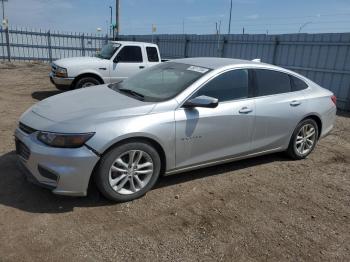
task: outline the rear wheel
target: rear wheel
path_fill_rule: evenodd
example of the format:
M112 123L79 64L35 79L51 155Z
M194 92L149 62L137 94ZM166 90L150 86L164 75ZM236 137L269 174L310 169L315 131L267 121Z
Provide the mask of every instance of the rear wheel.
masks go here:
M317 124L313 119L309 118L300 122L296 128L293 134L287 151L288 155L294 159L303 159L307 157L314 149L318 140L318 136L319 132Z
M83 77L77 81L75 85L75 89L84 88L101 84L101 82L97 79L94 77Z
M142 196L154 186L159 176L161 164L160 158L157 152L150 144L141 142L133 142L121 145L111 150L104 156L102 158L96 174L96 184L102 194L108 199L119 202L131 201Z

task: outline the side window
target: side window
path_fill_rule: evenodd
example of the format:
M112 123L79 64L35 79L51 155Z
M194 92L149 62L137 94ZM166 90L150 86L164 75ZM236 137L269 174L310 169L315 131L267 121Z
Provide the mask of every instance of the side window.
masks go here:
M221 102L233 100L243 98L248 98L248 70L239 69L237 70L232 70L224 73L216 77L212 80L203 86L194 96L199 96L204 95L216 98Z
M157 50L155 47L146 47L146 50L149 63L150 62L159 62L159 58Z
M255 69L255 78L256 96L261 96L277 94L290 92L291 90L291 82L288 74L271 70L263 69Z
M120 51L117 56L117 61L120 62L142 62L142 56L141 47L137 46L124 46Z
M308 88L308 85L302 80L296 77L290 75L291 84L292 88L292 91L300 91L305 89Z

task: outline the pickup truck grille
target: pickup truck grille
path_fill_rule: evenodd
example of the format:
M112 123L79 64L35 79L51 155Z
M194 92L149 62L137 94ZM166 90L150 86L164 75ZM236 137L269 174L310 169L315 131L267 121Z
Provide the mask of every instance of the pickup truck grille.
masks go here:
M51 64L51 71L55 77L56 74L57 66L55 64Z

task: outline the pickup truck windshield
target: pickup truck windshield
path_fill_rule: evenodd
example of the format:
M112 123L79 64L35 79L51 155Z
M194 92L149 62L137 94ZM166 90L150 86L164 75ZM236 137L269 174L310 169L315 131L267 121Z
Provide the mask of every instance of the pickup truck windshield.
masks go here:
M175 62L166 62L154 66L118 83L112 84L109 87L114 90L133 97L140 100L152 102L169 100L177 95L194 82L210 71L209 69Z
M96 58L97 57L104 59L110 59L120 46L120 44L114 43L109 43L102 47L101 51L96 54Z

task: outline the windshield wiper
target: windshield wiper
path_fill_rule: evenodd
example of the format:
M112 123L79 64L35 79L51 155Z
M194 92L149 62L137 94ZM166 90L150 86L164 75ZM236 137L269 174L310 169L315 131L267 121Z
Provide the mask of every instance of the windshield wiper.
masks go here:
M144 100L145 97L143 97L145 96L137 92L130 89L124 88L118 88L118 90L125 93L130 94L133 96L139 97L142 100Z

